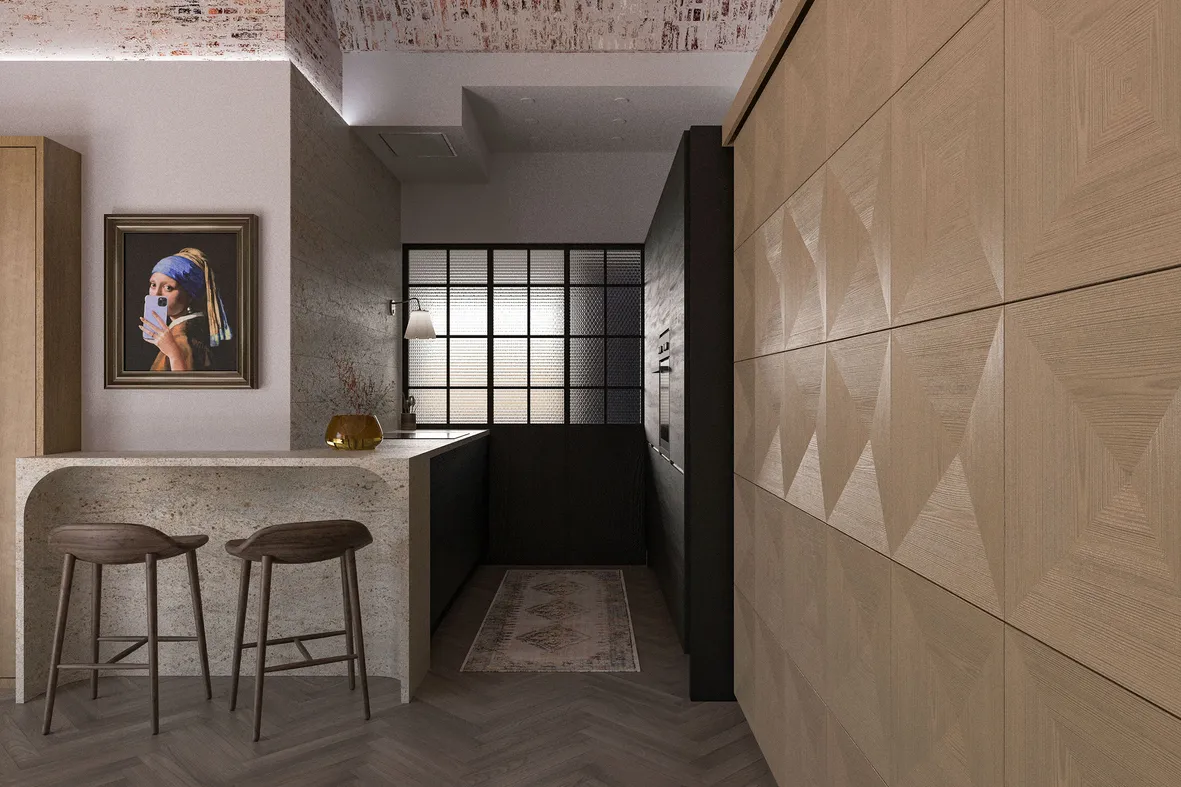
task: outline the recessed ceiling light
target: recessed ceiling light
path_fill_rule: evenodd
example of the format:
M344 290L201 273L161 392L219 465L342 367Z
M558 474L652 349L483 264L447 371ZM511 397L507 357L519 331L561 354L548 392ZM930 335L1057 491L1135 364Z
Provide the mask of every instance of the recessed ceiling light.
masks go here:
M613 141L619 142L624 140L624 137L620 136L615 136L611 137L612 142Z
M524 104L531 104L535 103L535 99L528 97L522 97L518 100Z
M612 100L618 104L625 104L629 103L630 99L629 98L620 96L621 97L616 97Z
M621 126L626 124L626 119L617 117L612 119L613 124Z
M524 119L524 123L531 125L536 125L539 121L535 118L529 117Z

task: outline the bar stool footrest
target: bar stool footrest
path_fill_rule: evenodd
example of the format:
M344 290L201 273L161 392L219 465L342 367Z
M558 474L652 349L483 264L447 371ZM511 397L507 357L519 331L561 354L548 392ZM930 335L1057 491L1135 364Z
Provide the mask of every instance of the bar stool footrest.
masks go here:
M104 670L117 670L146 669L150 668L148 664L130 663L123 663L80 664L58 664L57 669L62 670L66 669L73 670L89 670L93 671Z
M274 672L346 661L353 661L357 659L357 655L341 655L286 663L277 665L267 666L264 669L264 673Z

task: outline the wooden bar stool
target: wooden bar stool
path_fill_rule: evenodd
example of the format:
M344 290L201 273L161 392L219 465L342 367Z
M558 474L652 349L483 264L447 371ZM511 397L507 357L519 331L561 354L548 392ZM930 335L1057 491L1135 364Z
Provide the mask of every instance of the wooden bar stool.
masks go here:
M310 666L348 661L349 689L355 689L354 661L359 670L363 697L365 720L371 717L355 555L355 551L373 543L371 533L362 523L349 520L328 520L273 525L259 530L246 539L230 540L225 546L227 553L242 560L233 660L230 711L236 706L242 650L257 647L253 739L256 743L260 736L264 679L264 674ZM340 560L345 627L341 630L272 639L267 639L272 565L315 563L334 559ZM258 630L256 643L243 643L251 562L262 562L262 572L260 584ZM345 642L346 655L313 658L304 645L305 641L343 635ZM295 644L304 658L300 661L265 666L266 647L279 644Z
M149 526L121 523L79 523L59 526L50 531L49 545L64 554L64 559L42 734L49 734L60 669L91 670L91 699L97 699L99 670L148 669L150 678L153 735L159 732L158 695L158 642L197 642L207 700L212 698L196 551L209 540L207 535L169 536ZM145 563L148 634L144 636L100 636L102 565L132 564ZM186 555L197 636L158 636L156 561ZM93 579L90 663L60 664L76 559L93 564ZM99 662L99 646L100 642L128 642L132 644L105 662ZM148 645L148 663L123 663L122 659L144 645Z

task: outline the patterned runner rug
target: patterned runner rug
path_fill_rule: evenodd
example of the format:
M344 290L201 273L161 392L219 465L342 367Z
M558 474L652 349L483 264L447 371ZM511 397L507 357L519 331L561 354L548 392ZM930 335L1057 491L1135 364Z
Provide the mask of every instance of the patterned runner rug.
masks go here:
M470 672L639 672L639 664L622 570L508 570L461 669Z

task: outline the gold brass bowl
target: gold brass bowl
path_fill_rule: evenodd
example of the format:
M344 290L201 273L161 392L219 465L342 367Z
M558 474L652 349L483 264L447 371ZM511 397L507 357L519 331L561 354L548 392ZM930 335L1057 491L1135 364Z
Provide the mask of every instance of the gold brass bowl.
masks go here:
M372 450L383 441L383 432L379 420L374 415L352 414L339 414L332 417L326 430L325 436L326 444L337 450Z

